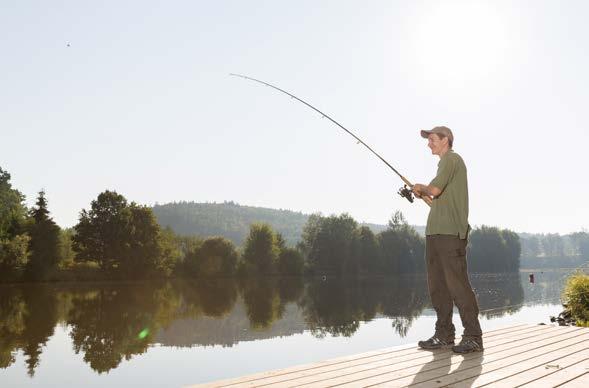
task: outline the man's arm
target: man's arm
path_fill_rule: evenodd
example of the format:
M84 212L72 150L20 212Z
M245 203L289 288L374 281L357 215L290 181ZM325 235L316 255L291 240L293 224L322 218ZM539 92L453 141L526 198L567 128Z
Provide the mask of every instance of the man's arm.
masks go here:
M417 183L413 185L412 190L416 197L420 198L424 196L428 196L434 198L438 196L442 193L442 190L437 187L430 185L425 185Z
M413 185L412 190L415 195L419 197L424 196L429 196L435 198L442 194L453 174L456 165L455 158L445 157L440 160L436 176L430 183L429 185L419 184Z

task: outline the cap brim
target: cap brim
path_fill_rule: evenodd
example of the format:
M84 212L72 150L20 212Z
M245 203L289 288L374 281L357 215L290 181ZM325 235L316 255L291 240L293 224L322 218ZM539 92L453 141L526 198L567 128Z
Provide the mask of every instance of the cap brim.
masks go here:
M428 138L430 134L434 133L432 131L422 130L419 132L421 133L421 137L426 138Z

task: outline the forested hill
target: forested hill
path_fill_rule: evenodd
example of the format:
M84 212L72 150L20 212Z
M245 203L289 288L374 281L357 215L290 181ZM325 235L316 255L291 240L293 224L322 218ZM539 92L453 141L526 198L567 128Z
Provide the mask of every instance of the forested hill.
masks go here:
M178 202L154 206L153 210L160 224L164 227L169 226L177 233L183 235L196 235L204 237L211 236L223 236L231 240L237 245L241 245L247 236L250 224L257 222L269 223L277 232L281 233L287 242L293 246L300 238L302 229L307 220L309 215L289 210L265 208L261 207L245 206L233 202L213 203ZM366 224L376 233L386 229L386 225ZM389 215L383 215L383 219L387 219Z
M250 224L257 222L269 223L276 231L281 233L287 242L292 243L298 241L303 226L308 219L308 215L298 212L250 206L243 206L233 202L213 203L179 202L153 206L153 211L162 227L170 226L177 234L186 235L196 235L204 237L211 236L224 236L239 246L244 241L249 231Z

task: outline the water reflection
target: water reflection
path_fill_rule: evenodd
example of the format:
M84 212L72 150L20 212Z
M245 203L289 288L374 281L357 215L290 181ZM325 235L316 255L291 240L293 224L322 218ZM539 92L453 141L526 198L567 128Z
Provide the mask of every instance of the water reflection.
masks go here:
M9 287L3 288L0 298L0 367L5 368L11 365L15 360L15 353L17 349L23 352L29 375L33 376L36 368L39 364L42 348L53 334L55 326L58 320L57 313L57 301L54 292L44 292L45 287L33 286L18 288Z
M53 335L56 324L67 326L74 352L82 354L84 362L97 373L109 372L121 363L147 351L152 344L183 347L216 345L232 346L238 342L290 335L307 331L317 338L329 336L351 336L359 329L361 322L381 318L389 318L392 330L401 337L406 335L414 320L423 315L432 315L424 276L394 278L372 278L348 280L334 278L303 280L299 278L235 279L136 283L1 286L0 291L0 368L9 368L14 362L18 351L22 352L29 375L33 376L42 359L43 347ZM530 285L527 273L511 275L472 275L472 283L477 293L482 316L493 318L517 312L524 303L556 303L566 274L561 272L536 273L536 282Z
M120 286L111 286L101 287L95 291L74 295L72 308L67 315L66 322L72 328L70 333L76 353L83 352L85 361L98 373L106 372L118 366L123 358L129 360L134 355L145 353L152 340L153 333L160 327L168 323L180 306L179 295L169 284L159 286L145 283Z
M489 318L499 317L508 314L515 313L521 309L524 295L519 273L510 273L508 274L493 274L477 275L471 276L472 285L476 292L480 308L480 315Z

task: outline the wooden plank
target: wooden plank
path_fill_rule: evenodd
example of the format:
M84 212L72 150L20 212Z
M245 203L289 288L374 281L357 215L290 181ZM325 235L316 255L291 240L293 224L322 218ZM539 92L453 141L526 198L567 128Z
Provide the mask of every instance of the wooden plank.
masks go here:
M589 372L589 348L587 351L573 354L563 357L557 361L545 364L521 373L519 373L511 377L495 383L494 386L501 387L512 387L547 386L551 387L558 386L578 378Z
M529 338L525 341L508 341L490 351L488 347L485 352L473 353L463 356L454 354L448 350L445 356L441 355L422 365L409 368L399 371L385 368L369 373L361 373L343 378L334 378L331 382L335 384L342 384L342 386L355 386L359 385L366 386L376 385L389 386L403 386L435 380L445 377L450 373L462 372L469 369L475 370L485 362L497 362L511 356L516 356L527 351L532 343L536 346L553 346L567 341L574 343L579 331L584 332L589 340L589 331L585 332L581 329L574 330L557 330L557 333L547 333L542 337ZM457 381L447 381L452 384Z
M343 371L332 371L314 375L304 378L301 376L297 376L296 385L313 383L316 386L320 386L334 384L343 384L356 379L354 375L360 373L366 375L372 374L377 376L387 373L397 372L412 375L412 373L408 372L408 368L416 369L427 363L431 364L436 362L438 364L446 363L445 359L450 359L453 353L447 350L431 351L427 351L415 349L413 357L400 360L396 359L398 358L385 360L386 362L371 363L366 365L356 366L347 368ZM520 334L514 343L514 338L508 338L496 337L493 341L489 341L488 349L505 344L512 344L512 346L517 346L517 341L523 341ZM554 333L548 327L543 337L536 331L523 338L527 338L530 341L534 341L539 338L549 339L554 337ZM438 365L433 364L432 369ZM292 383L292 378L288 383ZM458 362L457 358L454 362Z
M365 359L386 355L390 355L394 352L401 352L405 350L414 350L415 344L409 344L396 347L367 352L350 356L345 356L322 361L269 371L266 371L240 377L216 381L208 383L193 385L188 387L226 387L239 384L240 385L250 382L254 382L272 377L292 374L304 371L323 368L335 365L344 364Z
M547 363L551 363L562 356L556 356L554 352L560 352L566 354L572 354L576 352L585 351L587 346L585 342L589 340L589 332L583 331L584 333L572 338L562 341L556 341L550 345L538 347L524 352L504 357L498 360L478 364L474 363L460 371L455 371L449 375L436 378L435 382L437 386L451 385L457 386L459 382L461 386L478 387L492 383L516 373ZM416 384L415 387L433 386L426 383L422 384Z
M331 368L343 368L360 363L366 363L374 361L378 361L384 358L398 357L408 355L415 355L416 349L415 344L401 346L363 353L351 356L346 356L314 363L259 373L238 378L233 378L200 385L195 385L195 387L224 387L238 384L242 386L255 386L269 383L269 378L274 378L275 382L281 381L275 379L281 376L285 379L290 379L293 374L300 373L308 374L319 373L323 370ZM535 333L543 331L549 328L549 326L523 324L521 325L499 328L485 333L485 338L507 338L525 333ZM420 353L418 356L423 357Z
M261 386L271 384L291 385L293 384L298 385L315 381L328 379L334 376L339 376L349 374L349 370L360 365L360 369L372 369L376 366L385 365L394 365L403 362L411 361L415 365L420 365L427 361L423 358L428 358L437 353L447 353L447 350L427 351L418 350L414 344L412 348L397 353L384 355L366 360L353 360L344 364L331 365L327 367L310 369L305 371L301 371L287 376L283 374L269 378L246 382L240 381L241 386ZM539 332L550 330L550 327L537 326L527 327L527 338L535 338ZM516 333L509 332L507 336L498 335L491 338L490 343L494 341L512 341L512 337L521 337L521 330ZM322 377L327 373L328 377ZM296 380L296 384L292 382Z
M589 387L589 371L588 371L574 379L564 383L560 385L554 386L556 387L573 388L585 388Z
M493 330L484 334L485 352L460 356L448 350L425 351L417 349L415 344L384 349L271 371L262 372L247 376L208 383L195 386L204 387L255 386L275 385L296 387L303 386L321 387L336 386L370 386L377 385L390 387L411 385L420 387L445 386L481 386L490 384L500 386L534 385L533 381L542 386L564 385L589 387L589 374L586 364L589 360L589 350L583 341L589 341L589 330L584 328L522 324ZM554 370L545 369L545 364L558 359L560 369Z

